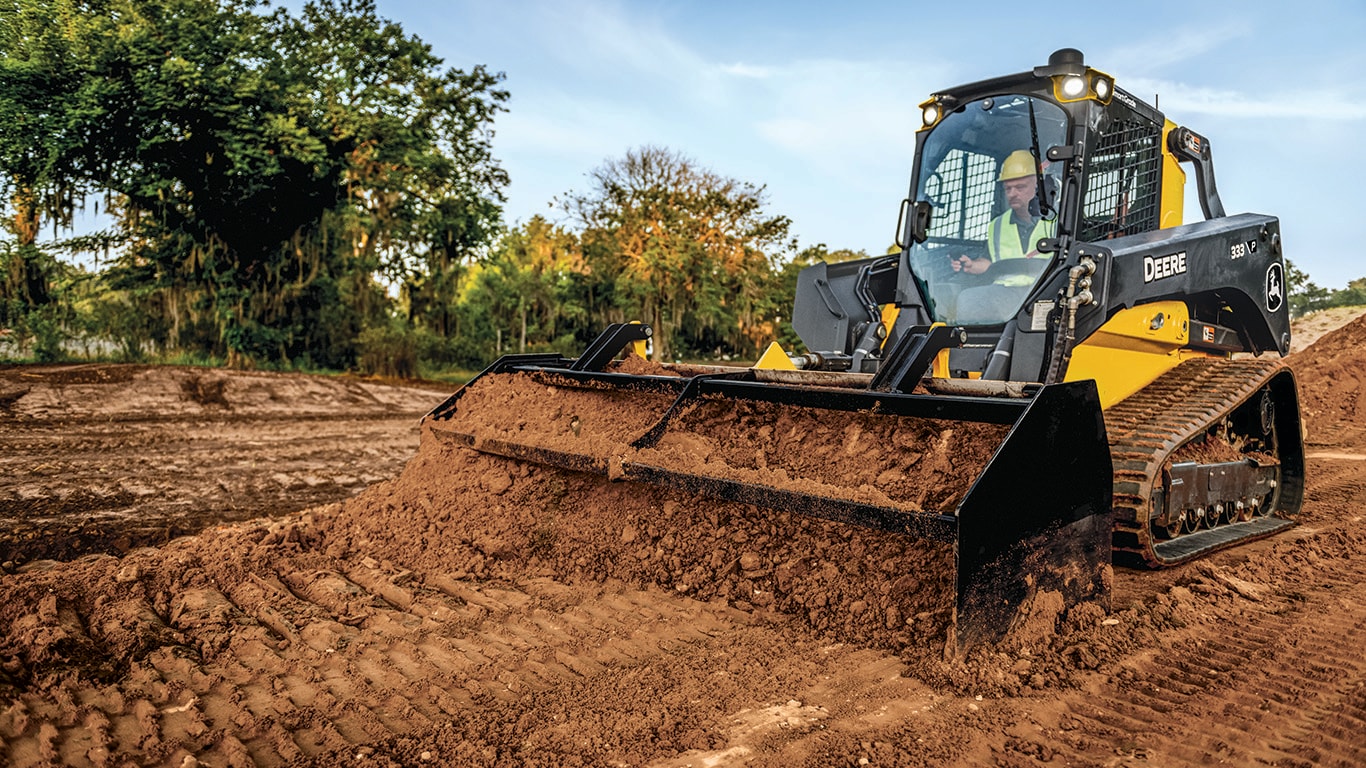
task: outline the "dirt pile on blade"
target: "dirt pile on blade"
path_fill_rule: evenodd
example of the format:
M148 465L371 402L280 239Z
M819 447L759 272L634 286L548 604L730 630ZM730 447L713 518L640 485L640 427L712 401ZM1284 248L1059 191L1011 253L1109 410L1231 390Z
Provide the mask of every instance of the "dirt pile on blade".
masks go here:
M754 402L708 400L693 407L672 426L657 448L640 452L641 462L771 487L917 511L950 514L1003 441L1008 430L1005 426L813 409Z
M602 478L517 462L443 444L424 429L422 448L398 479L348 501L337 515L329 541L329 556L344 557L351 551L384 551L397 565L419 571L445 570L458 578L518 579L534 574L570 581L620 579L636 585L657 585L703 600L724 600L744 610L772 610L800 617L804 624L844 640L890 648L920 647L934 656L940 653L950 625L955 594L952 547L809 518L630 483L611 483Z
M490 439L572 453L604 461L627 450L629 442L644 433L664 412L674 399L672 395L604 389L584 389L554 386L527 374L518 373L506 376L484 377L465 389L451 427L475 437L477 447Z
M1363 424L1366 419L1366 314L1341 327L1324 335L1306 349L1288 358L1295 372L1305 421L1310 427L1308 438L1311 444L1344 441L1348 444L1360 444L1366 428Z
M608 368L611 372L633 375L650 375L679 376L684 375L662 364L653 362L632 353L625 356L620 360L610 364Z
M639 463L672 471L917 512L951 513L1004 439L1008 430L1005 426L816 409L757 402L709 399L692 402L675 415L657 446L637 451L630 446L666 413L673 395L576 386L557 386L555 376L513 375L484 378L466 390L451 421L431 424L437 432L457 432L472 436L474 447L497 451L497 444L510 444L585 457L604 472L615 462Z

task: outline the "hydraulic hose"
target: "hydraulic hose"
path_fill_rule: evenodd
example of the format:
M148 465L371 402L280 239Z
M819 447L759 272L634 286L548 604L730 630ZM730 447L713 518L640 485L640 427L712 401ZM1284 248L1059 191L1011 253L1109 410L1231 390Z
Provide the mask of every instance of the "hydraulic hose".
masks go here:
M1055 340L1048 371L1044 380L1044 384L1053 384L1063 381L1066 374L1075 341L1076 317L1078 308L1092 303L1093 296L1089 289L1091 285L1091 276L1096 270L1095 262L1090 257L1083 257L1079 264L1069 269L1069 280L1063 310L1065 314L1060 323L1061 327Z

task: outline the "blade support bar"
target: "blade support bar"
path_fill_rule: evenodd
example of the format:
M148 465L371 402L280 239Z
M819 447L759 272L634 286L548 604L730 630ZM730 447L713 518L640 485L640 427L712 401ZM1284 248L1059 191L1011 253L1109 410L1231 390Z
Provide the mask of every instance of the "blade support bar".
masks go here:
M942 350L961 347L966 339L966 331L960 327L951 328L940 323L929 326L915 326L897 340L876 372L870 389L884 392L907 392L913 389L930 369L934 359Z

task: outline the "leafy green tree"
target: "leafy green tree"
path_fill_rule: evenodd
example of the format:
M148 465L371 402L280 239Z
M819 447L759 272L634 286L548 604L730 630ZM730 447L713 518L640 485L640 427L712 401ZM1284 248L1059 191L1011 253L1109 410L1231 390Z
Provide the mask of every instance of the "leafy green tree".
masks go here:
M1285 263L1287 291L1291 317L1298 317L1331 306L1331 291L1318 286L1310 280L1308 274L1295 266L1288 258Z
M768 254L788 249L789 219L766 213L763 187L722 177L669 150L649 146L629 151L623 158L610 160L590 173L590 190L567 195L560 204L580 225L584 256L601 289L595 293L604 300L607 320L640 319L655 327L655 359L671 359L685 335L702 344L714 340L752 352L761 337L773 335L772 263Z
M1346 288L1341 291L1337 297L1338 305L1345 306L1361 306L1366 305L1366 277L1353 280L1349 282Z
M444 335L458 332L454 312L465 274L473 261L484 255L497 234L507 176L492 156L492 122L509 95L496 86L503 78L478 65L469 72L439 69L442 62L417 37L408 37L398 25L376 18L373 1L344 0L307 4L295 32L304 42L292 59L301 71L320 73L316 91L305 98L321 123L337 134L354 137L345 179L350 206L333 221L336 236L352 244L357 254L405 290L409 319Z
M63 165L61 147L69 147L79 139L63 129L68 122L64 107L70 87L60 55L60 18L12 0L0 3L0 120L0 166L6 170L0 181L5 204L2 226L6 236L0 244L0 326L23 326L29 312L50 303L55 261L36 245L44 216L60 225L71 222L73 196L79 192L71 183L59 180L72 169ZM37 107L27 112L17 108L20 101Z
M72 207L90 193L104 194L123 247L110 278L112 288L138 296L145 310L165 312L169 344L223 354L234 364L305 359L323 365L348 365L361 327L387 323L388 301L373 275L424 288L418 310L442 315L454 301L460 266L488 242L496 228L505 175L491 156L489 125L507 96L487 70L444 69L426 44L379 16L369 0L324 0L307 4L298 17L248 0L9 0L0 10L0 188L21 243L42 215L58 226L69 224Z
M1300 317L1313 312L1336 307L1366 305L1366 278L1359 278L1350 282L1345 289L1332 290L1321 287L1310 280L1308 274L1296 267L1290 260L1286 260L1286 279L1291 317Z
M519 227L508 232L491 260L490 269L498 273L510 291L512 316L518 335L518 352L526 352L529 333L533 342L552 342L567 323L582 322L585 314L573 295L579 284L574 278L585 273L586 269L577 238L573 233L555 225L538 215Z

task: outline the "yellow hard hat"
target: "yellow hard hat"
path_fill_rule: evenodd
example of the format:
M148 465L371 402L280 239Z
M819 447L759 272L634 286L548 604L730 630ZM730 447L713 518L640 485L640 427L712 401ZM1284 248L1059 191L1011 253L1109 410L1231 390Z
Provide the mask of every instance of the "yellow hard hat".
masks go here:
M1037 172L1033 156L1028 150L1021 149L1012 152L1005 159L1002 165L998 181L1003 181L1025 177L1034 176Z

